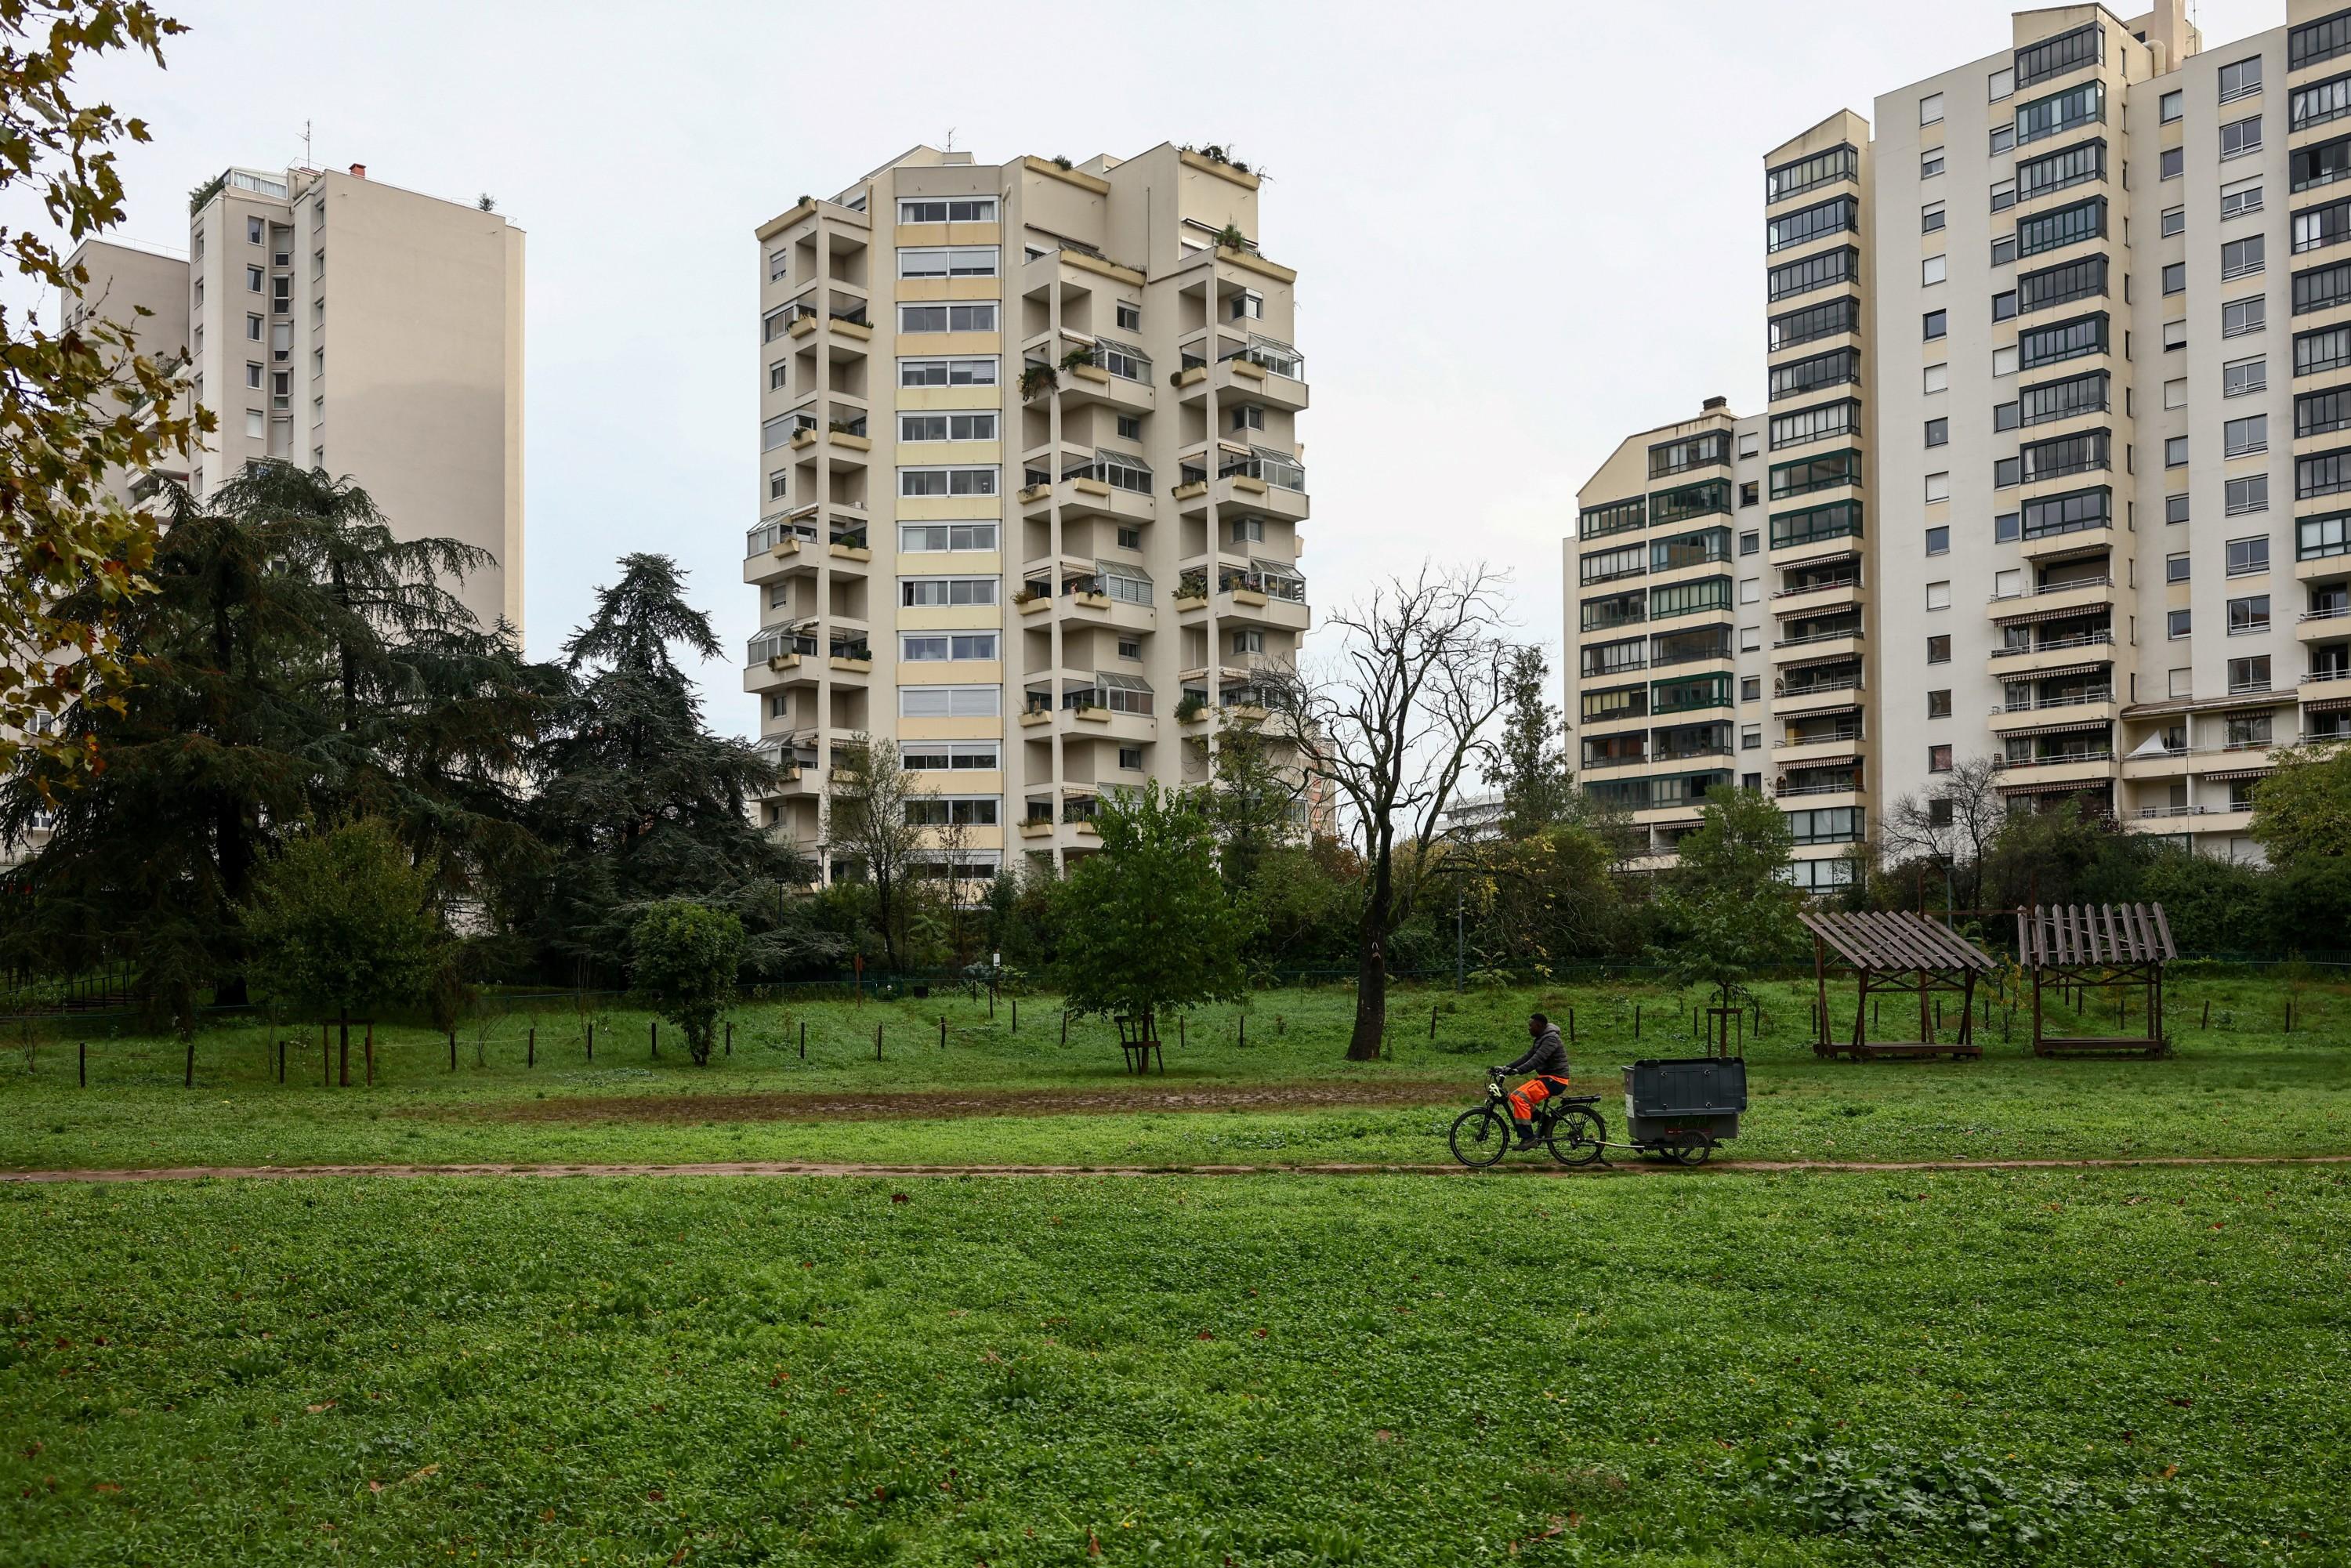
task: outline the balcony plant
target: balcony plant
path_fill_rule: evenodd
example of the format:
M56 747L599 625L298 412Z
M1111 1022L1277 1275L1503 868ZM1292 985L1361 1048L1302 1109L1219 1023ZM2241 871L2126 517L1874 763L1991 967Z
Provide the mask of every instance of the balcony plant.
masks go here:
M1179 701L1175 709L1175 716L1179 723L1188 724L1198 720L1204 716L1207 710L1207 703L1204 695L1194 692L1186 692Z
M1036 364L1025 367L1019 382L1019 394L1025 402L1057 389L1059 379L1058 371L1050 365Z
M1025 584L1009 594L1010 601L1017 606L1025 606L1043 597L1034 589Z
M1174 591L1174 596L1179 600L1188 599L1206 600L1208 594L1206 570L1195 569L1181 572Z
M1246 252L1254 252L1257 247L1236 225L1228 224L1217 235L1217 243L1219 247Z
M1061 369L1065 371L1073 370L1081 366L1094 366L1097 362L1096 350L1091 345L1082 345L1064 354L1060 361Z

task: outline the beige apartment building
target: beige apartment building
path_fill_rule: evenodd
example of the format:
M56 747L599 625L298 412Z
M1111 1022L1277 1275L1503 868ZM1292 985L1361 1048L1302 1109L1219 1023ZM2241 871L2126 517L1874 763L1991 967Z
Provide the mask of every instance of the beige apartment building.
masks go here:
M785 765L785 780L760 815L833 875L848 868L824 847L826 779L841 748L861 733L893 747L925 790L934 874L967 883L1026 857L1054 869L1099 845L1092 815L1106 789L1203 779L1220 728L1261 718L1255 690L1268 668L1291 665L1310 618L1299 561L1308 502L1297 421L1309 398L1294 331L1294 273L1259 253L1257 176L1220 156L1163 144L1135 157L976 163L969 154L917 146L828 199L806 197L759 227L760 520L747 537L744 579L760 594L761 629L747 648L745 688L759 701L760 735Z
M520 633L523 617L523 231L474 203L444 201L371 180L358 164L348 171L228 169L193 194L185 259L107 241L88 241L76 254L91 276L77 309L120 321L141 305L154 315L133 324L143 350L189 354L194 398L217 413L220 427L196 462L124 478L129 497L146 501L167 477L203 497L251 462L269 458L323 467L366 488L402 537L453 537L490 552L497 566L467 580L462 597L486 625L504 616Z
M1738 760L1715 770L1771 789L1795 821L1806 885L1834 885L1842 843L1871 833L1876 813L1972 758L1991 758L2010 810L2046 810L2067 801L2209 853L2251 857L2249 792L2283 743L2351 737L2351 9L2290 0L2281 27L2209 48L2177 0L2131 19L2091 5L2018 13L2006 48L1876 99L1875 127L1844 111L1765 156L1769 402L1751 481L1740 422L1716 416L1741 444L1705 472L1761 507L1764 572L1714 619L1738 638L1769 645L1770 672L1740 685ZM1672 740L1620 724L1593 772L1591 716L1634 685L1595 645L1627 635L1590 627L1596 596L1630 603L1643 582L1593 583L1594 554L1659 534L1593 531L1656 502L1664 481L1630 459L1681 432L1680 426L1630 439L1581 493L1582 524L1568 550L1571 713L1583 715L1587 785L1635 803L1661 852L1696 809L1671 796ZM1642 604L1649 645L1696 622L1662 627Z

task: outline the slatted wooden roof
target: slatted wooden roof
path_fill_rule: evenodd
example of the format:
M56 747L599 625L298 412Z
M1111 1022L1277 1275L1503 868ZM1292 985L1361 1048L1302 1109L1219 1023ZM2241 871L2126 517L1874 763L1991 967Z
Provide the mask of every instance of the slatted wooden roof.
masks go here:
M1945 969L1989 972L1997 967L1994 959L1940 923L1911 912L1864 913L1805 912L1799 915L1802 922L1850 965L1862 969Z
M2161 904L2141 904L2035 906L2017 911L2020 962L2036 967L2073 966L2160 963L2177 959L2177 950Z

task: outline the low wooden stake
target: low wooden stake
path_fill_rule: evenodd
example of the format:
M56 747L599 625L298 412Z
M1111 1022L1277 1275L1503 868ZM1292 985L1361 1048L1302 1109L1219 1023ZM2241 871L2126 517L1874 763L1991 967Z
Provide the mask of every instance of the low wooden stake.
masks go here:
M1061 1013L1061 1043L1066 1047L1069 1019L1069 1016L1066 1009Z
M1429 1039L1434 1040L1437 1036L1438 1019L1438 1008L1432 1004L1429 1026Z
M730 1020L725 1027L725 1037L724 1054L731 1058L732 1030L732 1024Z
M1636 1002L1634 1022L1634 1038L1637 1040L1641 1034L1642 1008L1640 1003Z
M1238 1019L1238 1046L1246 1047L1246 1015L1242 1015Z
M456 1070L456 1060L457 1052L455 1030L451 1030L447 1034L449 1063L449 1071L453 1072Z
M527 1040L527 1068L535 1067L535 1040L536 1030L534 1026L529 1029Z
M876 1059L878 1062L883 1060L883 1026L878 1021L875 1027L874 1038Z
M85 1040L79 1044L78 1051L78 1082L80 1087L87 1087L87 1045ZM282 1062L282 1043L281 1045L281 1064Z
M193 1088L193 1075L195 1054L195 1044L193 1032L187 1038L186 1046L183 1087Z
M939 1048L943 1051L946 1049L947 1040L947 1022L945 1016L941 1015L939 1019Z
M371 1088L373 1080L372 1055L372 1023L371 1020L366 1027L363 1043L364 1074L366 1086Z
M807 1024L804 1019L799 1025L799 1059L805 1061L807 1056Z
M2209 1030L2210 1023L2210 1013L2211 1004L2209 998L2203 1005L2201 1021L2199 1027Z
M651 1058L658 1059L658 1024L656 1020L649 1023L649 1043Z
M594 1022L590 1020L586 1027L586 1060L592 1064L595 1028Z
M1018 997L1010 999L1010 1033L1017 1035L1018 1030Z

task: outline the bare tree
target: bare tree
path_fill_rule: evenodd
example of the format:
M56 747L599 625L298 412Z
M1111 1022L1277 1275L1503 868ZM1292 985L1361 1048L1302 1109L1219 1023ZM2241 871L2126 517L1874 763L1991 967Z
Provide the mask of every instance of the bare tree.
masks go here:
M1359 924L1358 994L1348 1060L1373 1060L1380 1052L1385 1017L1388 942L1406 918L1433 868L1443 819L1465 775L1485 758L1485 728L1507 699L1502 670L1510 646L1501 636L1500 575L1483 564L1443 571L1425 563L1416 577L1388 579L1363 601L1330 618L1345 640L1334 672L1324 681L1300 681L1292 689L1294 728L1308 766L1336 786L1366 872Z
M1968 759L1938 777L1922 791L1896 800L1885 813L1879 833L1881 850L1889 863L1923 861L1942 870L1950 905L1956 908L1979 908L1985 862L2004 821L2005 803L1997 788L1998 771L1994 758L1987 756Z
M901 767L895 745L861 731L845 742L835 743L826 797L828 850L852 862L874 889L876 919L888 963L894 972L902 967L910 869L924 849L927 807L933 793L918 787Z

